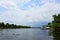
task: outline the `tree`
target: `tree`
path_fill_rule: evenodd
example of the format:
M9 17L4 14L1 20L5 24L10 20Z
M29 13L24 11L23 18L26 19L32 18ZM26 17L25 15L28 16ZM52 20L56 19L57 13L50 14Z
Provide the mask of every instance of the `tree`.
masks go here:
M52 23L49 22L47 26L50 27L52 27Z
M53 27L55 32L59 32L60 30L60 14L56 15L53 15L54 20L52 22L52 27Z
M56 15L58 16L54 15L53 16L54 20L52 22L53 26L58 27L56 26L60 27L60 14Z

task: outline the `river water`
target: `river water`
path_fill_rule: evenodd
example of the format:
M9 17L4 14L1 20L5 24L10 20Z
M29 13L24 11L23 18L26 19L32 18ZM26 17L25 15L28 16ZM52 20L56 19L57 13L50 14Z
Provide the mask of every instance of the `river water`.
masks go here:
M36 29L0 29L0 40L53 40L51 36L49 36L48 30L44 30Z

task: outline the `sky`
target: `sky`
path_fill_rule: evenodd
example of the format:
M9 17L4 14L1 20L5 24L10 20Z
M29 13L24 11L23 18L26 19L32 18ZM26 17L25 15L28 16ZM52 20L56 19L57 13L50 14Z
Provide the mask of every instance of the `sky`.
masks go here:
M9 23L11 24L24 25L37 27L48 23L48 22L52 22L53 18L52 15L60 13L60 0L0 0L0 22Z

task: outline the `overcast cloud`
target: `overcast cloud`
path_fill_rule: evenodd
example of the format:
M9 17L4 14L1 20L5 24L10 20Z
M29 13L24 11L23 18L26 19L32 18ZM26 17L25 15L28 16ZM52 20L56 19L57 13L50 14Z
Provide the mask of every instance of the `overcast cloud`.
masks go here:
M33 26L32 23L36 25L35 23L39 24L40 21L40 23L43 22L51 22L53 20L52 15L60 13L60 0L0 0L0 22L8 23L12 23L16 24L25 25ZM38 26L38 25L37 24L37 26Z

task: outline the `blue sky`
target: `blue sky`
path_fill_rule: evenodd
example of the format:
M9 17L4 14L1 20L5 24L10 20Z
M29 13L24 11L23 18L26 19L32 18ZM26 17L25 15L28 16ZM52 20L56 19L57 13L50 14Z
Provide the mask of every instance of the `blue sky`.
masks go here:
M0 22L9 23L18 24L16 25L21 25L34 26L35 27L36 25L36 27L41 25L42 24L47 24L47 23L52 21L53 20L52 15L60 13L60 0L0 0Z

